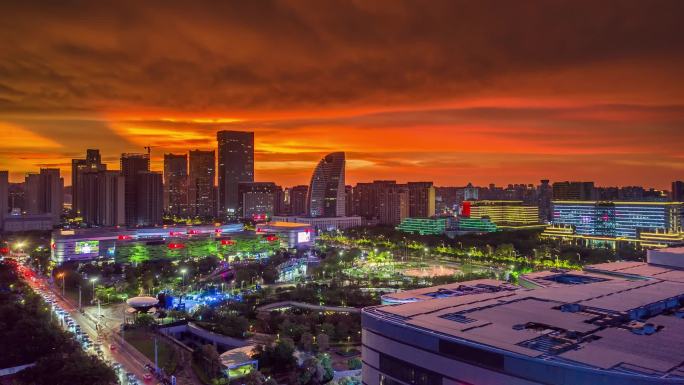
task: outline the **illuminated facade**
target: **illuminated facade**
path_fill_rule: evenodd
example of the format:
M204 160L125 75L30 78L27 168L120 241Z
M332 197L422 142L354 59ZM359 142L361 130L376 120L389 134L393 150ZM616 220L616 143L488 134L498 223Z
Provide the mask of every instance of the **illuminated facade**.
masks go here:
M530 225L539 223L539 208L536 206L525 206L522 201L515 201L483 200L481 201L466 201L462 203L461 216L476 219L489 218L495 225Z
M346 215L345 178L345 152L336 152L327 155L318 163L312 175L307 198L307 209L309 217L343 217Z
M495 232L499 230L496 224L486 218L459 218L457 224L457 231L464 232L473 232L480 233Z
M542 233L543 237L562 239L567 241L574 240L585 240L590 245L605 244L615 246L615 242L622 241L637 243L645 247L659 247L682 242L682 229L681 225L682 203L676 202L659 202L585 201L553 201L553 223Z
M447 218L406 218L395 228L398 230L404 232L422 235L441 235L446 231L447 223Z

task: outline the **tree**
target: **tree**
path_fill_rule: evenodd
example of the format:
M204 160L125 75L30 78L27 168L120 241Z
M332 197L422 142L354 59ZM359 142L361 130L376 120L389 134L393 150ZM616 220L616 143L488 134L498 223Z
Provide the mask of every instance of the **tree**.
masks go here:
M43 385L47 384L56 385L109 385L116 382L116 376L114 372L101 361L95 357L77 351L73 354L68 356L56 355L47 356L37 361L35 366L20 372L20 378L22 382L27 385Z
M328 350L329 348L329 338L327 334L325 333L319 333L316 339L319 351L324 352Z
M142 314L138 314L136 318L135 319L135 325L139 327L151 327L157 324L153 316L144 313Z
M354 370L361 369L362 367L362 362L360 358L356 357L348 360L348 366L350 370Z
M204 371L208 374L210 378L218 377L220 373L221 367L220 357L217 351L215 346L210 344L206 344L196 349L193 353L193 360L197 363L203 367Z
M308 332L304 332L301 336L300 340L298 345L301 350L306 351L311 351L313 347L313 336L312 334Z

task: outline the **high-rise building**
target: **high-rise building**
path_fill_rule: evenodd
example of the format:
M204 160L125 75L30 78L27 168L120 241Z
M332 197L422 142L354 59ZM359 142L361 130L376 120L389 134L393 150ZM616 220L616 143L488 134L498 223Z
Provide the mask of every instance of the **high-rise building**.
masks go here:
M241 182L238 186L238 194L239 198L238 205L239 217L247 219L262 220L273 217L274 213L275 199L277 186L272 182Z
M684 181L673 181L672 184L671 197L672 201L679 202L684 202Z
M40 169L40 174L31 173L27 175L25 180L26 202L26 210L28 214L51 214L53 225L60 223L63 206L63 196L64 182L60 175L60 170L53 168Z
M72 179L71 183L72 193L72 213L75 215L81 215L83 203L83 186L81 177L81 173L95 171L103 171L107 169L106 165L101 162L101 157L98 149L87 149L85 159L72 159L72 167L71 171Z
M218 147L218 209L220 217L226 217L235 218L238 213L238 184L241 182L254 182L254 132L230 131L220 131L217 133Z
M345 216L350 216L354 215L353 200L354 196L353 195L353 187L350 185L346 185L345 188Z
M79 179L82 186L81 193L81 216L86 224L94 226L117 226L125 224L124 205L125 178L121 175L119 171L106 171L108 170L97 171L93 170L80 173Z
M0 171L0 231L4 225L4 217L8 214L9 196L9 186L8 171Z
M287 215L289 212L288 207L286 203L286 197L285 190L281 186L277 185L275 186L274 203L274 215Z
M343 217L346 213L345 206L346 202L345 195L345 152L336 152L327 155L318 163L312 175L307 198L307 212L310 217Z
M379 189L377 197L378 207L378 223L384 225L399 225L403 220L409 216L409 191L402 185L393 184L395 185L386 185Z
M216 196L214 187L215 173L215 151L191 150L189 159L190 165L188 184L189 215L206 218L213 218L216 214Z
M125 225L132 226L138 225L138 190L138 174L142 172L149 172L150 163L149 154L125 153L121 155L120 164L121 173L124 177L125 181ZM160 197L159 206L163 205L163 197Z
M435 190L432 182L408 182L407 186L409 194L409 217L415 218L424 217L431 217L435 215Z
M136 210L136 226L153 226L162 224L163 202L163 183L162 172L139 171L136 176L137 199Z
M545 179L546 180L541 180L541 182L537 189L538 189L537 196L539 212L539 218L541 222L546 223L552 221L553 216L552 205L552 201L553 191L551 185L549 184L549 180Z
M552 184L553 194L553 200L592 200L596 199L596 194L594 184L594 182L572 182L566 181L564 182L556 182Z
M287 193L289 201L289 214L295 216L305 216L307 212L306 209L307 204L308 186L304 185L298 185L288 189Z
M188 176L188 168L187 155L183 154L179 155L178 154L164 154L164 208L166 212L172 215L183 217L187 216L188 206L188 190L187 186Z

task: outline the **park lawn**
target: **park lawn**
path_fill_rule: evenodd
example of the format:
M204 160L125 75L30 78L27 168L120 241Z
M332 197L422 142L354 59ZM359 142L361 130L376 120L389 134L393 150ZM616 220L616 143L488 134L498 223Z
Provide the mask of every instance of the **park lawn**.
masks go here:
M154 362L154 334L141 330L127 330L125 333L125 340L147 357L150 361ZM157 349L159 365L169 375L174 373L178 364L175 350L163 337L157 337Z

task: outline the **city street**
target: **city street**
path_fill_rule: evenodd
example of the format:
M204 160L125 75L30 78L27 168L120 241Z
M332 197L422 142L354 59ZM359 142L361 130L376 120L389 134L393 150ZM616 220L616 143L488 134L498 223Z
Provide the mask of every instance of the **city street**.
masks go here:
M121 384L127 384L124 373L129 372L134 374L142 384L144 375L149 372L144 368L146 364L154 365L151 361L123 340L118 331L122 320L116 318L108 311L110 315L103 317L104 321L98 326L95 321L97 317L97 306L88 308L83 314L78 311L77 305L73 304L61 296L61 291L57 288L50 286L45 279L35 276L31 279L26 279L27 283L34 289L40 289L53 294L58 305L68 312L77 324L81 326L82 331L88 335L92 341L101 342L105 360L120 363L123 368ZM115 349L109 349L112 344Z

